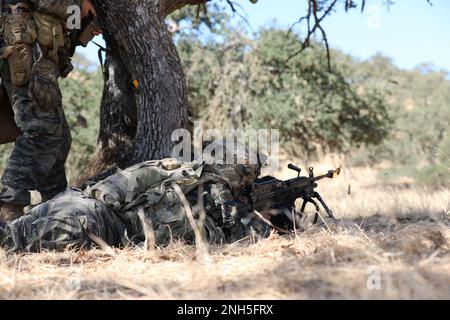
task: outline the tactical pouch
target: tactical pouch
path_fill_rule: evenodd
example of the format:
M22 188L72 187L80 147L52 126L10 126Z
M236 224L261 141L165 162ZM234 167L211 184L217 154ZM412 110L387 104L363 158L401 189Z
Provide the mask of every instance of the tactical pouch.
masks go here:
M65 45L64 29L62 23L60 19L54 16L40 12L34 12L34 19L37 29L37 39L39 44L47 49L53 49L56 51Z
M11 83L15 86L21 86L26 84L30 81L31 77L31 71L33 62L32 51L30 46L25 44L15 44L15 45L4 47L3 57L7 59L9 64Z
M67 36L65 26L60 18L58 17L40 12L34 12L34 18L37 29L37 40L41 47L45 49L45 55L57 65L60 71L60 76L64 78L73 70L73 66L68 52L69 52L71 47L70 40Z
M34 22L31 18L30 14L22 13L8 17L4 27L3 34L5 45L3 53L3 57L8 60L12 85L19 86L24 85L30 81L33 58L31 46L35 41L37 36Z
M25 44L30 45L35 42L37 36L35 24L31 18L30 14L24 13L23 14L9 17L4 27L4 40L6 45Z
M59 73L58 68L52 60L44 57L42 57L37 61L35 62L32 68L31 82L29 88L30 95L36 100L38 105L43 112L53 112L61 107L62 101L62 95L58 83L58 79Z

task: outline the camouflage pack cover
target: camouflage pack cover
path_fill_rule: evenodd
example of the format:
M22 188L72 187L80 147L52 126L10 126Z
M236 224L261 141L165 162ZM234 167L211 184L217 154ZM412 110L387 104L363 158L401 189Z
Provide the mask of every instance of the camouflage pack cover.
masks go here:
M183 187L191 185L199 180L201 174L198 169L201 168L201 164L195 163L182 163L175 159L170 158L168 159L147 161L121 171L96 184L92 187L88 187L85 191L85 195L99 200L109 207L117 211L124 211L128 210L133 206L140 204L144 202L148 205L154 204L160 201L165 192L165 189L172 183L176 183Z

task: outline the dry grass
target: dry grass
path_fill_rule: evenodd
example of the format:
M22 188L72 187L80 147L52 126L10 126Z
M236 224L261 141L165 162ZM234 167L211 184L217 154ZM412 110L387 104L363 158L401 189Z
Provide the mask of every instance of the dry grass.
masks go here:
M123 250L53 253L12 255L0 250L0 299L229 299L347 299L351 298L364 299L449 299L450 292L450 223L445 214L449 209L449 190L436 191L401 187L403 186L378 186L372 169L360 169L345 173L342 177L323 186L321 191L342 223L327 230L320 226L311 227L305 232L285 237L275 235L255 243L249 240L230 245L209 248L209 259L197 259L195 248L174 242L169 247L152 250L133 248ZM370 290L366 284L372 271L380 271L380 289ZM281 172L282 177L287 177L288 172ZM347 193L351 183L351 195Z

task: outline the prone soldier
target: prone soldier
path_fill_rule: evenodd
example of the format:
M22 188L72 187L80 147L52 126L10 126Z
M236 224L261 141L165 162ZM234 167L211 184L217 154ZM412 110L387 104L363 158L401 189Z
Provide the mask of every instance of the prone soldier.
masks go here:
M273 229L286 234L298 228L302 219L309 217L305 210L308 203L313 204L315 211L314 224L320 218L324 222L319 203L332 220L336 221L332 212L316 189L319 181L339 175L340 169L330 171L323 175L316 176L310 167L308 176L301 176L300 168L292 164L288 167L297 172L298 177L284 181L271 177L259 178L266 156L239 144L237 153L232 142L217 141L209 145L221 155L220 147L225 151L223 159L212 158L186 163L182 163L175 159L147 161L113 174L103 174L89 182L83 190L71 190L60 194L53 199L36 207L28 214L6 225L0 223L0 245L14 251L38 251L42 249L62 250L68 246L87 247L102 242L114 247L121 247L131 243L141 242L148 238L148 230L153 233L156 245L165 245L173 239L182 239L190 244L198 239L198 230L209 243L230 243L248 236L268 236ZM301 209L297 211L296 202L299 198L304 200ZM234 158L233 165L222 160Z
M238 164L207 164L203 162L182 163L175 159L147 161L118 172L99 182L92 182L83 190L69 190L58 195L53 199L35 207L28 214L8 224L0 225L0 245L12 251L26 251L37 252L43 249L52 250L62 250L68 247L87 248L98 243L97 238L112 247L123 247L130 243L135 244L145 240L147 230L152 230L156 245L165 245L173 239L181 239L189 243L196 242L194 229L197 225L205 240L211 243L226 243L233 242L252 234L269 235L269 227L257 218L242 221L236 217L226 204L235 199L244 190L252 186L260 174L261 166L260 157L253 157L254 161ZM183 197L187 201L189 209L183 203ZM188 210L192 211L190 218Z

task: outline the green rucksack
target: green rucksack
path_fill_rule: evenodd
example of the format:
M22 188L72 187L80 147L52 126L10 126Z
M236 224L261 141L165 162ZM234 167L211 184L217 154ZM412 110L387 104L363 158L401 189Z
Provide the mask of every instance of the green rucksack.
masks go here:
M164 159L144 162L119 172L98 183L93 186L89 187L85 190L85 195L89 197L97 199L116 211L127 211L132 207L146 202L147 206L160 201L165 191L166 187L172 183L176 183L181 186L187 186L193 184L200 178L201 172L201 165L194 163L182 163L175 159Z

